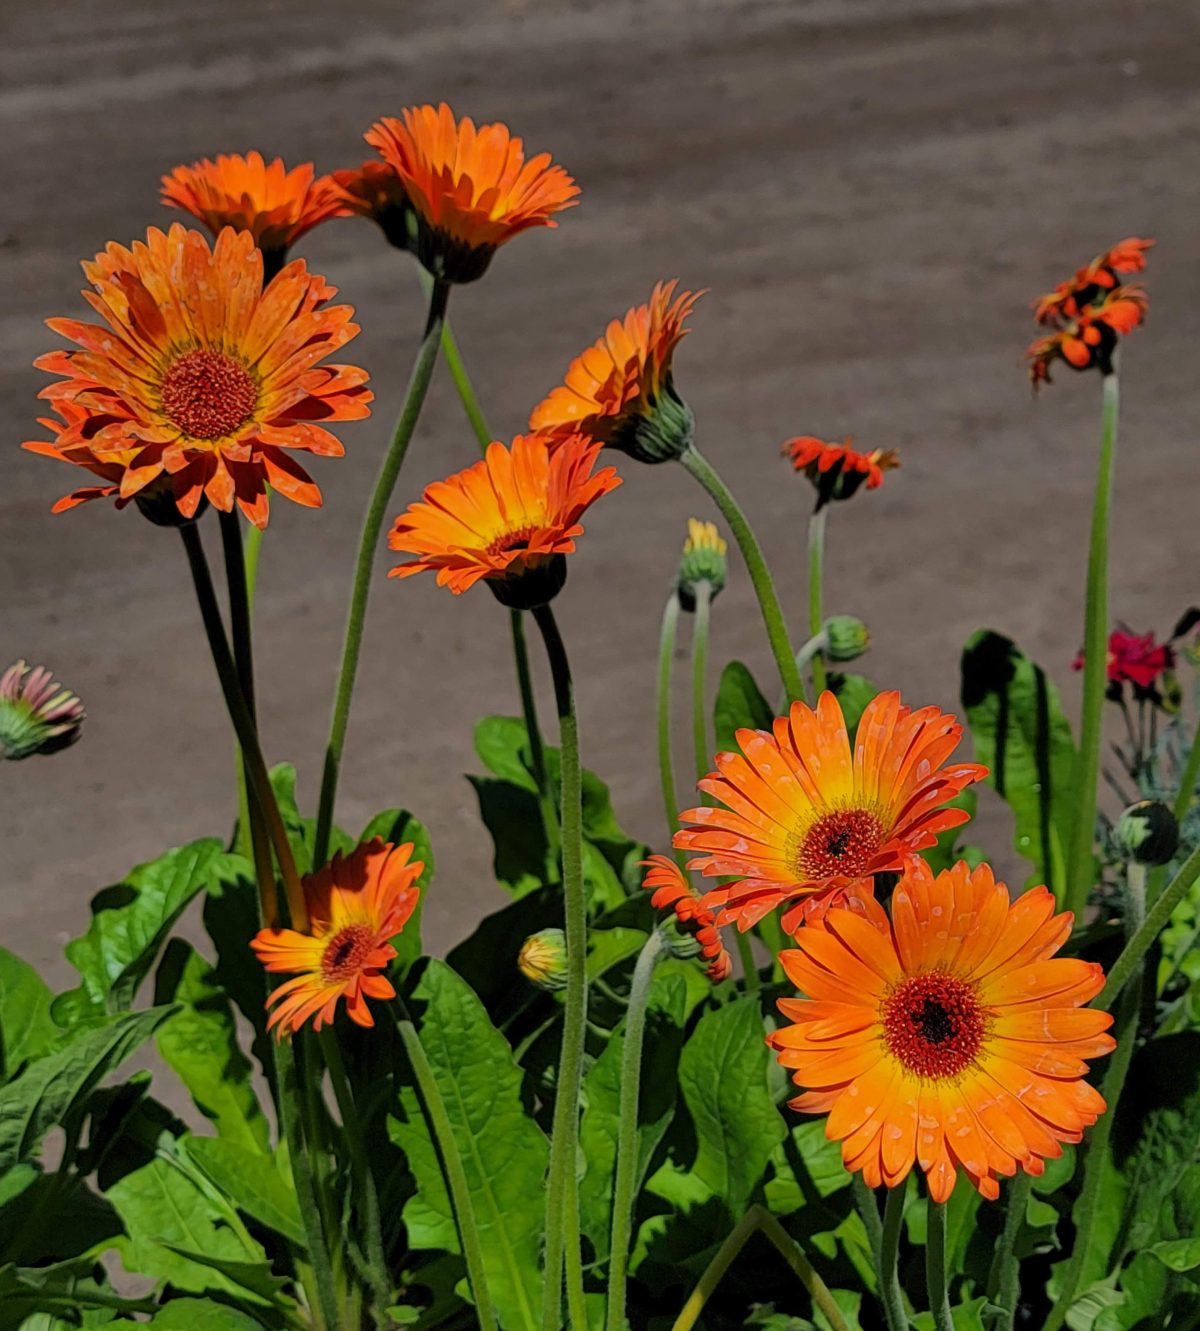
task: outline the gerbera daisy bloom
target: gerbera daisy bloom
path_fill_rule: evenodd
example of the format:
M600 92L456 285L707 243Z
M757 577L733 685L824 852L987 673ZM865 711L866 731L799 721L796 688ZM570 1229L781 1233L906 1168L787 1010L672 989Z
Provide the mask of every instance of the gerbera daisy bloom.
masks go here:
M714 597L725 587L727 574L727 544L714 523L691 518L688 521L688 536L685 541L676 584L680 605L685 611L694 612L696 604L695 589L700 582L708 582L710 597Z
M476 127L469 117L457 122L449 105L406 108L400 118L384 118L363 135L395 172L419 219L418 256L431 275L449 282L467 282L481 277L498 246L531 227L558 225L552 215L575 204L579 190L572 178L545 153L526 160L523 144L503 123Z
M20 760L36 754L50 755L68 747L78 740L86 713L79 698L56 681L46 666L31 668L21 659L0 674L0 757L11 760Z
M690 937L707 963L706 976L715 984L730 978L733 961L724 946L712 912L702 906L684 873L672 859L663 855L652 855L641 863L646 870L642 887L653 892L650 904L657 910L672 908L677 925Z
M866 454L851 448L852 440L848 435L842 444L830 443L810 435L787 440L782 447L782 453L790 459L795 470L804 473L816 489L818 510L831 500L847 500L864 484L869 491L882 485L885 471L900 467L898 451L876 449Z
M436 571L438 586L448 586L457 596L483 578L503 605L528 610L547 603L561 588L566 578L566 555L575 551L575 538L584 532L579 519L592 504L622 483L612 466L593 472L601 445L577 435L552 451L544 435L515 436L510 448L499 442L490 443L483 460L425 490L422 501L410 505L405 514L397 518L389 536L389 548L418 556L390 570L390 577L407 577L426 570Z
M1072 369L1081 371L1096 367L1105 375L1112 373L1114 353L1120 337L1133 331L1143 322L1148 303L1145 292L1136 286L1118 286L1091 303L1082 305L1074 316L1062 315L1059 329L1052 334L1035 340L1027 349L1026 356L1030 363L1030 376L1035 390L1043 383L1051 383L1050 371L1055 362L1062 361Z
M248 231L264 255L264 268L267 281L282 267L288 250L295 241L318 223L347 213L348 207L329 175L316 178L313 163L304 163L289 171L280 157L267 164L260 153L255 151L247 155L231 154L178 166L162 179L162 202L191 214L210 229L215 237L225 227Z
M325 303L337 292L297 259L263 289L261 256L248 233L224 229L212 250L202 234L174 224L168 235L153 227L130 250L113 242L82 269L95 290L82 293L107 326L66 319L49 319L48 326L83 349L43 355L35 365L63 378L41 391L65 422L52 443L33 441L32 450L86 466L111 484L60 502L58 508L105 493L127 501L164 476L183 518L193 518L205 495L221 511L232 511L234 501L261 528L268 522L267 484L303 506L320 506L320 491L286 449L340 457L345 450L324 424L366 417L371 399L363 369L317 364L357 334L350 306Z
M647 303L630 308L623 320L612 320L602 338L570 363L563 384L553 390L531 414L531 429L545 431L557 438L582 432L643 462L660 462L679 457L692 440L694 424L691 411L674 389L672 369L673 351L689 330L683 325L703 292L682 292L675 298L676 280L656 284Z
M398 175L386 162L371 159L355 169L344 169L333 172L332 179L349 213L376 221L391 245L404 250L414 250L416 232L414 211Z
M788 933L829 906L850 887L861 890L873 874L902 871L920 850L934 846L937 834L969 820L965 810L943 807L968 785L985 777L988 769L973 763L944 765L961 738L962 725L933 706L911 711L894 691L876 696L862 713L853 750L837 697L826 691L814 710L799 701L768 731L741 729L735 733L741 752L717 754L715 768L698 786L726 807L699 807L683 811L673 845L696 855L687 865L707 876L737 879L708 891L701 904L719 910L718 925L735 921L744 931L784 901L794 901L781 920Z
M890 917L871 897L853 897L795 935L797 949L782 952L778 960L804 998L780 1000L779 1009L790 1022L767 1038L803 1093L789 1104L802 1112L827 1113L826 1136L842 1143L843 1164L871 1186L900 1186L916 1163L925 1173L932 1200L946 1202L960 1168L985 1198L998 1197L998 1176L1012 1176L1019 1167L1036 1176L1106 1110L1105 1100L1086 1082L1087 1060L1112 1051L1109 1013L1082 1007L1104 987L1103 970L1094 962L1053 956L1071 932L1072 914L1057 914L1049 890L1038 886L1013 901L986 864L971 870L962 862L936 876L917 860L893 892Z
M382 972L397 953L389 941L402 930L417 904L423 862L411 860L412 843L394 846L377 838L346 855L338 852L327 866L301 880L309 916L308 932L274 928L261 930L250 944L268 972L291 973L295 976L273 991L266 1002L273 1009L267 1025L281 1037L294 1033L311 1018L316 1031L334 1020L338 1000L344 998L349 1017L361 1027L375 1024L366 999L390 999L396 991Z

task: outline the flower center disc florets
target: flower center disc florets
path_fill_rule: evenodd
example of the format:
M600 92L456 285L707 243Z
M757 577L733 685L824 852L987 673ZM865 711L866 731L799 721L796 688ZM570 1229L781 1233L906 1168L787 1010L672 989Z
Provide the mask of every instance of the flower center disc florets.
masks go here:
M533 525L527 525L519 529L502 533L491 541L487 548L487 554L494 556L525 551L528 547L529 540L535 529Z
M808 879L820 879L838 876L859 877L864 876L884 841L884 830L878 817L872 812L862 809L843 809L824 814L796 839L793 855L798 873Z
M910 1073L922 1078L939 1080L952 1078L973 1063L981 1048L986 1030L985 1014L972 984L944 972L935 971L908 977L896 986L882 1003L882 1019L886 1043L890 1051Z
M321 968L324 979L332 983L344 981L360 973L373 946L373 933L366 924L353 924L344 927L330 939L322 955Z
M196 349L186 353L174 361L163 379L161 397L163 412L191 438L208 440L230 435L250 417L256 405L258 394L255 381L245 368L229 355L209 350Z

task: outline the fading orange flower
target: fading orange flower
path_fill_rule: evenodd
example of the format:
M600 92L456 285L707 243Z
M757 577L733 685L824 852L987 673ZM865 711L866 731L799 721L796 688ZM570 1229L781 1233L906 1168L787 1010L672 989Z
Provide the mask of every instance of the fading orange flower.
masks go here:
M1069 936L1074 916L1056 913L1052 893L1040 886L1013 900L986 864L971 870L962 862L936 876L917 860L893 892L890 918L876 900L856 895L795 935L797 950L781 952L779 961L804 998L779 1000L780 1011L791 1023L767 1037L781 1063L805 1091L789 1104L802 1112L827 1113L826 1136L842 1143L843 1162L870 1186L899 1187L916 1164L925 1172L932 1199L947 1201L960 1168L985 1198L998 1198L998 1178L1023 1170L1036 1176L1106 1110L1105 1100L1088 1084L1086 1060L1112 1051L1109 1013L1082 1007L1102 989L1105 975L1096 963L1053 956Z
M802 436L786 441L780 451L791 460L795 471L804 473L816 489L818 510L831 500L848 500L864 484L869 491L882 485L885 471L900 467L898 451L877 449L862 454L851 447L852 439L848 435L842 444L829 443L813 436Z
M351 307L326 305L337 292L297 259L263 288L262 258L249 233L224 229L211 250L203 234L175 223L167 234L153 227L129 249L114 243L81 267L95 290L82 293L107 326L53 318L48 326L83 349L48 353L34 364L62 378L41 391L64 421L52 442L31 441L27 448L81 465L111 484L69 496L56 509L107 493L127 502L162 477L184 518L193 517L205 495L221 511L232 511L234 501L261 528L268 520L267 483L302 506L320 506L320 491L290 454L292 450L339 457L345 450L324 424L366 417L371 396L365 371L352 366L317 364L357 334Z
M643 462L660 462L679 457L692 440L693 420L690 409L674 389L672 370L673 351L689 330L683 326L703 292L682 292L675 298L677 280L656 283L648 302L631 308L622 320L612 320L602 338L570 363L563 384L552 391L531 415L530 428L547 432L557 439L580 431Z
M678 925L693 936L701 954L708 964L705 973L711 982L719 983L729 978L732 971L732 959L723 944L712 913L701 905L685 874L671 858L663 855L653 855L640 863L647 869L642 886L654 892L650 904L656 909L672 908Z
M267 164L260 153L254 151L245 156L233 153L178 166L162 179L162 203L188 212L208 227L215 237L226 226L249 232L264 254L267 280L282 267L288 248L312 227L330 218L345 215L348 210L330 176L316 177L313 163L304 163L289 171L280 157Z
M281 1037L292 1034L312 1018L315 1031L334 1020L338 1000L344 998L348 1015L358 1025L369 1028L375 1024L366 999L391 999L396 991L382 972L397 954L390 941L408 922L420 896L417 882L425 865L411 859L413 844L392 845L377 838L346 855L338 852L327 866L301 880L309 913L309 930L303 933L290 929L262 929L250 945L268 972L292 973L295 977L271 992L266 1004L274 1008L267 1025Z
M944 766L962 736L962 725L933 706L911 711L894 691L876 696L862 713L853 750L837 697L826 691L814 709L795 701L788 716L776 719L771 732L742 729L735 734L742 753L719 753L715 770L698 787L727 807L697 807L682 812L673 845L695 854L687 866L711 877L736 876L736 881L711 889L701 903L717 909L719 926L735 920L743 932L784 901L794 901L781 918L788 933L826 909L849 888L865 891L872 874L901 871L921 850L935 845L937 834L969 820L965 810L943 807L968 785L985 777L988 769L970 762Z
M531 227L558 225L552 215L575 204L579 190L572 178L545 153L526 160L523 143L503 123L476 127L469 117L458 122L447 103L405 109L399 118L380 119L364 136L391 167L416 212L419 221L418 256L431 275L452 282L467 282L481 277L498 246Z
M1074 319L1081 313L1082 309L1104 293L1121 285L1121 275L1145 270L1146 264L1146 251L1155 244L1153 239L1128 237L1077 270L1072 280L1058 284L1053 293L1040 297L1035 303L1035 318L1039 323L1050 324L1058 322L1059 318Z
M394 169L384 161L368 160L358 168L337 170L333 173L332 180L348 212L374 221L379 225L390 244L404 250L415 250L415 222L413 209L399 177ZM414 226L410 228L410 220L414 220Z
M579 435L565 441L552 452L545 436L534 434L515 437L510 448L499 442L490 443L484 459L441 482L427 486L421 502L413 503L395 522L388 539L390 549L418 556L390 570L389 577L406 577L424 571L436 571L438 586L448 586L457 596L483 578L503 604L528 610L547 603L561 589L566 577L565 556L575 550L575 538L584 532L579 519L592 504L622 483L612 466L593 472L601 446Z

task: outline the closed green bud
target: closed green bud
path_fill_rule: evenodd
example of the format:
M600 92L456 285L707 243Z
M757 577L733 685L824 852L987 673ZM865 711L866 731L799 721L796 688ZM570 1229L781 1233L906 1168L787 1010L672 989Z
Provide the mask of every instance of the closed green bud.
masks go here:
M1171 809L1161 801L1143 800L1132 805L1123 812L1114 829L1114 842L1126 858L1142 865L1155 866L1165 865L1172 859L1179 847L1178 825Z
M558 928L548 928L529 936L522 945L518 958L518 968L527 980L538 987L551 992L564 989L567 983L567 955L564 931Z
M713 523L691 518L688 523L689 533L684 545L677 580L677 590L681 606L685 611L694 612L696 603L696 587L701 581L709 583L710 597L715 597L725 586L727 574L727 544Z
M825 655L828 660L834 662L847 662L855 660L866 651L870 641L869 631L862 621L852 616L840 615L831 617L825 621L823 629L826 639Z

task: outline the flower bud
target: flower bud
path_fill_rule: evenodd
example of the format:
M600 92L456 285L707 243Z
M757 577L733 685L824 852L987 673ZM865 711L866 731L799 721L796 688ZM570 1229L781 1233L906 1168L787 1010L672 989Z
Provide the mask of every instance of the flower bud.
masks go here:
M143 516L156 525L164 527L182 527L200 518L208 507L208 498L202 495L195 513L187 518L179 509L171 477L164 473L135 494L134 501Z
M1178 825L1170 808L1160 801L1142 800L1128 807L1120 817L1114 830L1114 842L1123 855L1135 863L1152 866L1166 865L1173 857L1178 847Z
M14 761L37 754L48 755L68 747L79 738L85 711L79 699L55 681L49 670L40 666L32 669L21 659L0 675L0 756Z
M715 597L725 586L727 574L727 544L713 523L691 518L688 523L689 533L685 543L677 577L677 590L681 606L685 611L694 612L696 604L696 586L702 581L709 583L710 597Z
M847 662L855 660L866 651L870 640L869 631L862 621L852 616L841 615L828 618L822 627L826 638L825 656L828 660L834 662Z
M565 988L567 981L567 957L564 931L558 928L547 928L528 937L522 946L517 961L518 967L524 977L538 987L551 992Z

